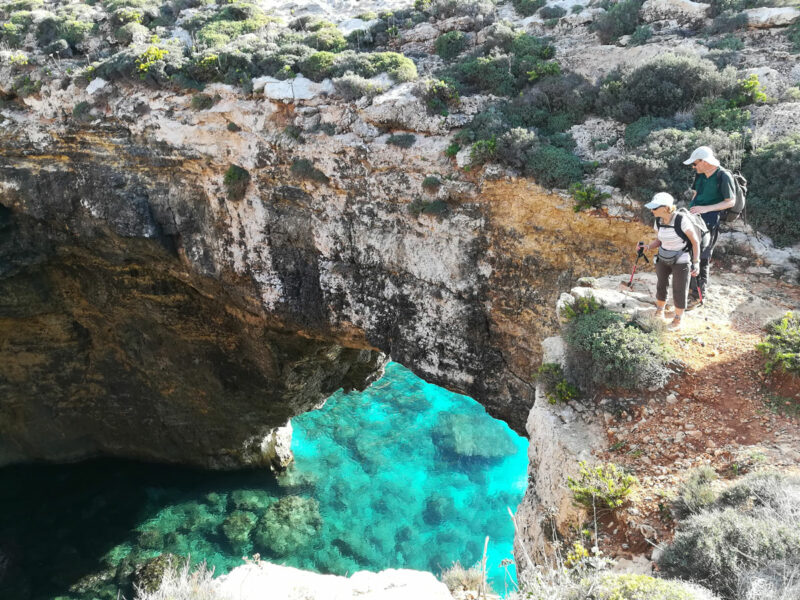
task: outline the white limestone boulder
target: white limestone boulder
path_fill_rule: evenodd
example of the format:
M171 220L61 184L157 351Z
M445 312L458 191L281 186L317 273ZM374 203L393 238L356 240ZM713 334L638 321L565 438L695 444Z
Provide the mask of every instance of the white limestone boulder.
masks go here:
M452 596L445 585L431 573L404 569L389 569L376 573L361 571L349 577L319 574L290 567L263 562L242 565L215 580L220 595L231 600L263 600L267 598L286 600L393 600L406 600L410 598L423 598L427 600L452 600Z
M647 0L642 6L640 10L640 15L643 20L648 23L665 20L672 20L682 25L694 25L701 24L708 16L710 9L710 5L688 0Z
M261 77L253 79L253 91L262 91L266 97L275 100L286 100L290 101L301 100L309 100L324 94L331 94L335 91L332 83L328 78L319 83L312 81L300 74L293 79L281 80L268 76Z
M789 7L762 7L743 11L748 20L748 27L754 29L765 29L788 26L800 18L800 9Z
M413 92L416 83L408 82L395 87L375 98L370 106L360 111L361 117L366 121L381 126L390 126L395 128L440 135L446 133L447 129L445 119L438 115L429 115L425 105Z
M439 35L439 29L438 29L430 23L424 22L403 33L402 38L403 42L426 42L436 39Z

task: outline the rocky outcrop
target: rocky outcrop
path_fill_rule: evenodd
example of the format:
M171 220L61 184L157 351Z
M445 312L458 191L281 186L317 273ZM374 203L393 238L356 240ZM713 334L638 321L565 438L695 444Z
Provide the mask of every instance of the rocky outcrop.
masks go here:
M764 7L745 10L743 12L747 17L747 23L749 28L760 29L766 29L778 27L784 27L789 25L800 19L800 10L787 6L785 7Z
M7 246L3 283L10 291L2 308L5 330L13 333L3 365L4 462L33 458L64 460L101 453L224 466L269 460L260 454L265 435L340 386L360 388L379 372L383 352L428 380L474 397L521 433L533 398L532 371L540 353L537 341L554 328L550 310L559 288L582 275L621 267L644 226L587 214L572 215L571 201L520 180L485 181L457 172L443 153L448 138L418 132L410 149L387 144L387 135L358 136L380 121L372 112L320 96L297 104L240 98L228 86L212 86L219 100L208 110L191 109L190 98L165 91L149 92L108 84L90 96L78 87L47 90L25 113L8 110L0 134L0 203L19 243ZM81 98L93 104L94 123L79 130L60 116ZM228 195L223 176L232 163L249 172L242 199ZM421 181L436 172L442 180L437 193L423 191ZM48 305L59 306L49 328L39 326ZM242 415L229 440L222 419ZM126 423L152 423L145 431L126 431ZM297 138L282 133L288 124L301 132Z
M708 16L710 9L710 5L689 0L647 0L642 6L640 13L642 20L648 23L664 20L673 20L681 25L688 25L695 26L703 23Z
M238 567L215 580L216 588L221 596L233 600L255 600L264 597L264 591L269 590L270 597L286 600L348 600L352 599L367 600L405 600L409 598L424 598L428 600L452 600L452 596L445 585L436 579L431 573L402 569L389 569L377 573L361 571L347 577L320 574L260 561Z

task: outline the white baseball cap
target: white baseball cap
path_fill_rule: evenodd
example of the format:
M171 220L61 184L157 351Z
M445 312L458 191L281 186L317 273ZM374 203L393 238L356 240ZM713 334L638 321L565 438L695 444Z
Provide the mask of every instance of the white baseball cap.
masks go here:
M707 146L703 146L696 148L688 159L684 161L684 165L690 165L698 160L702 160L710 164L710 165L718 167L720 164L719 160L715 157L712 149Z
M662 206L675 206L675 200L673 196L668 193L664 192L659 192L654 195L650 203L645 204L645 208L652 210Z

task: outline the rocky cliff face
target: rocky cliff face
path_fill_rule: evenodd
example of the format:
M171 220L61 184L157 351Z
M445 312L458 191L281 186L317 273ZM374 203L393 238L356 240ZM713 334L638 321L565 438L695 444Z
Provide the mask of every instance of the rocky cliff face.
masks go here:
M599 214L573 217L570 201L495 170L481 180L459 170L441 151L449 143L445 135L419 134L410 150L387 144L386 120L424 115L424 106L410 94L391 96L367 109L318 97L292 104L239 97L227 86L215 86L221 100L209 111L191 110L189 96L111 86L101 91L104 117L80 128L61 114L87 91L73 87L49 90L24 111L7 110L0 138L0 199L3 209L2 395L3 463L30 458L64 460L100 453L223 466L267 460L256 451L265 433L313 406L338 387L362 387L378 374L385 353L428 380L477 398L491 412L521 432L534 396L530 376L539 355L538 342L552 327L551 307L558 292L580 275L623 269L627 250L642 235L643 226ZM232 163L247 170L251 179L241 200L226 192L222 177ZM420 181L434 172L443 180L437 193L424 193ZM303 130L301 141L284 134L287 124ZM321 133L319 123L332 123L333 135Z

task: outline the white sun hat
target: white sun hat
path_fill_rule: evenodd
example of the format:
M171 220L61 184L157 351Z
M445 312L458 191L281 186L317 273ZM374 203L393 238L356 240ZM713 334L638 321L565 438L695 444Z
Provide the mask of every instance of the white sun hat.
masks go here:
M664 192L659 192L654 195L650 203L645 204L645 208L652 210L662 206L675 206L675 200L673 196L668 193Z
M702 160L717 168L720 164L719 160L715 157L712 149L707 146L702 146L695 149L687 160L683 161L685 165L690 165L698 160Z

